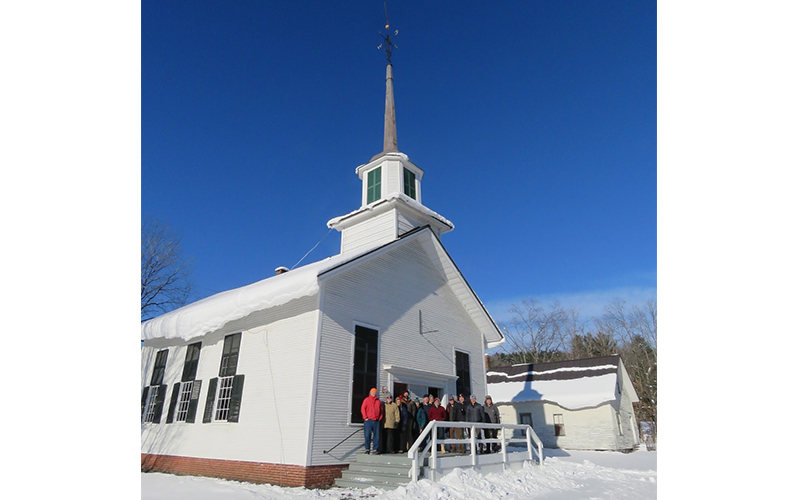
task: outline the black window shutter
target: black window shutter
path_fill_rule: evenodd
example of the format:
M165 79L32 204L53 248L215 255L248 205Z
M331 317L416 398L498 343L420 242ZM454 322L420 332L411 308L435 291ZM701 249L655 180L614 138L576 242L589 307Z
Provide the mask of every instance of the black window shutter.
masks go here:
M232 376L236 374L241 338L241 333L237 333L226 336L224 342L219 374L220 377Z
M244 376L245 375L242 374L234 376L231 394L230 406L228 418L227 422L238 422L241 404L243 390Z
M187 346L187 351L185 360L184 369L181 380L184 382L192 381L196 376L197 369L202 343L198 342Z
M156 404L154 410L154 423L160 423L161 415L166 395L167 386L162 384L158 386L156 398Z
M144 413L148 395L149 390L149 386L145 386L143 390L141 404L141 418L143 419L144 417Z
M457 394L464 394L467 399L471 393L471 382L469 360L469 354L458 351L456 351L456 371L457 379L456 386Z
M216 389L218 379L216 377L211 379L210 378L204 413L203 419L203 423L210 423L212 420L213 409Z
M193 386L188 409L187 412L186 423L194 423L195 421L202 382L202 380L194 380Z
M166 419L166 423L169 424L173 422L175 409L178 401L178 397L180 392L180 382L173 384L173 386L168 413Z
M150 385L152 386L161 385L163 381L163 378L165 370L168 353L167 349L157 352L155 364L152 376Z

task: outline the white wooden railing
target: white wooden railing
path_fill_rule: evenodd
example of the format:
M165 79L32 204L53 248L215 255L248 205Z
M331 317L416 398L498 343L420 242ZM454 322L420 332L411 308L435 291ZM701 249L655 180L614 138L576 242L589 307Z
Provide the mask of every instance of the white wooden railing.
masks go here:
M477 445L486 444L501 444L502 461L504 468L508 461L508 451L507 447L509 443L526 443L528 459L532 461L535 454L539 464L543 464L543 446L540 439L529 425L481 423L446 421L430 421L410 448L407 455L412 461L412 465L409 475L414 482L418 481L420 465L430 450L428 465L430 470L435 472L440 466L437 455L438 445L469 445L472 466L477 465ZM457 428L469 429L469 437L458 439L448 438L438 440L436 428ZM476 438L476 431L481 429L498 429L498 438ZM513 438L513 432L516 428L526 432L523 438ZM431 437L420 453L419 448L429 435Z

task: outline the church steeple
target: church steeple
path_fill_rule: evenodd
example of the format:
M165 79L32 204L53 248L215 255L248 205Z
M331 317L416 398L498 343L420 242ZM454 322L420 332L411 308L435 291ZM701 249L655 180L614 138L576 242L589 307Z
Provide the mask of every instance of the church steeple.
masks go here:
M383 37L383 42L378 48L384 48L387 56L383 151L375 156L367 163L356 168L356 173L362 181L361 207L353 212L330 220L328 226L342 232L341 253L370 247L396 239L417 227L428 226L437 236L454 229L453 223L422 205L421 179L424 171L409 160L408 156L397 149L397 139L392 64L391 60L392 50L395 46L390 35L387 14L386 33Z

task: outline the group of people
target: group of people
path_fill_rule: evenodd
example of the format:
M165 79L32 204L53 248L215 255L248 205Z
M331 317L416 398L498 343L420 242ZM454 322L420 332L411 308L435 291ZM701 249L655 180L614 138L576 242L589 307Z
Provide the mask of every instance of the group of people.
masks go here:
M406 453L430 420L440 421L463 422L500 423L500 415L490 396L486 396L485 405L478 404L474 395L470 395L468 403L463 394L459 394L457 399L451 395L444 406L438 396L424 395L421 402L418 397L412 400L407 390L393 399L391 394L385 394L383 402L377 395L377 388L372 388L369 395L362 401L361 412L364 420L365 454ZM469 430L461 427L437 427L437 440L449 439L460 439L469 437ZM441 445L441 452L452 452L467 453L468 445L462 444ZM476 429L476 438L497 438L497 429ZM498 444L478 444L476 452L487 453L498 451L500 447Z

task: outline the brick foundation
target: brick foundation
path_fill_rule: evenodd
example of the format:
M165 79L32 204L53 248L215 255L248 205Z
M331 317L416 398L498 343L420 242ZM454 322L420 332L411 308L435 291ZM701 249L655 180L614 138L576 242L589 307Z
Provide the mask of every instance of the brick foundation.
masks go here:
M183 475L190 475L211 477L256 483L266 483L283 486L325 487L333 485L335 479L341 477L342 471L349 465L311 466L285 465L269 463L223 460L164 455L155 455L141 453L141 471L146 472L162 472Z

